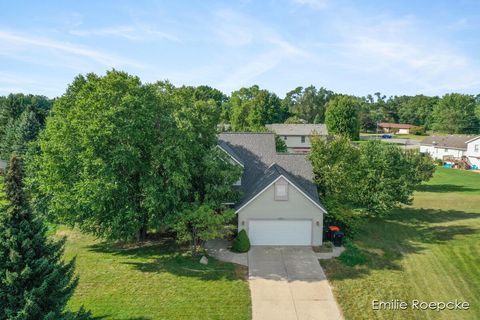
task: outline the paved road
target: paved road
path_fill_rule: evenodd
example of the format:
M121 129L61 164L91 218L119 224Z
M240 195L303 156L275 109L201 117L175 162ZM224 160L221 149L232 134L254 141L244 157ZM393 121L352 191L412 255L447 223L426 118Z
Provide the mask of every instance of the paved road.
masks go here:
M343 319L340 309L335 300L330 286L316 256L310 247L252 247L248 253L249 275L249 281L252 299L252 320L318 320Z

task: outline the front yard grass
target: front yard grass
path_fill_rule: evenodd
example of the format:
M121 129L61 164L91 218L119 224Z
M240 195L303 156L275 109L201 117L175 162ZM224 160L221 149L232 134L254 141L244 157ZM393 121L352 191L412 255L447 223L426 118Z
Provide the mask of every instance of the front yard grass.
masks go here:
M335 295L347 319L480 319L480 174L452 169L438 168L433 179L428 183L420 187L416 193L413 205L395 211L385 219L371 220L362 227L354 242L362 251L367 258L367 263L349 268L337 260L320 261L334 288ZM411 309L395 311L372 311L372 303L374 299L385 301L396 299L407 301L414 299L425 301L452 301L456 299L469 302L471 307L469 311L412 311Z
M250 295L248 284L245 279L245 270L238 266L220 262L210 258L207 266L202 265L188 253L179 249L170 239L160 242L148 243L142 246L125 248L99 241L93 237L61 226L56 232L56 236L67 236L66 260L76 256L76 270L81 279L75 293L69 303L69 309L76 310L82 305L91 310L97 319L230 319L251 319Z

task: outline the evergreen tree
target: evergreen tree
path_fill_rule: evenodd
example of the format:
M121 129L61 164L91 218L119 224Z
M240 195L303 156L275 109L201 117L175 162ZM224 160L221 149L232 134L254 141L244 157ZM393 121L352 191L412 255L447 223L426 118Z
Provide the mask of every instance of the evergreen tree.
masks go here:
M58 241L51 241L47 239L45 227L39 218L34 217L29 207L23 184L23 172L21 160L14 154L10 161L5 181L5 186L8 203L2 210L0 216L0 319L63 319L86 318L90 315L82 311L78 314L72 314L64 311L66 304L73 293L79 279L74 276L74 259L67 263L62 262L65 239Z

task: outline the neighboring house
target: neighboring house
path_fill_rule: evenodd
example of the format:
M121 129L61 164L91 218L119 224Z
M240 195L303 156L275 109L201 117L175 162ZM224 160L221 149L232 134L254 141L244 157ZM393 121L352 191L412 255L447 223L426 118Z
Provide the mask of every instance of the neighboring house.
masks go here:
M471 165L474 165L478 168L480 168L480 136L454 135L450 135L446 136L431 136L421 141L420 148L420 152L430 154L435 159L445 160L452 159L458 160L464 158L468 159Z
M231 156L232 161L243 168L243 174L240 182L239 189L242 194L241 200L234 205L238 220L238 231L245 229L252 245L321 245L323 232L323 215L327 212L319 200L317 189L313 181L312 167L304 154L283 154L275 152L275 137L273 133L221 133L219 137L219 147Z
M480 136L477 136L467 141L467 150L465 154L472 165L476 166L477 169L480 169Z
M307 152L310 150L311 146L310 138L315 135L324 136L328 135L327 129L325 124L267 124L266 127L272 131L282 139L283 139L287 147L289 152Z
M380 122L382 123L378 123L378 128L382 131L386 133L405 134L410 134L410 129L415 128L416 126L408 124L387 123Z

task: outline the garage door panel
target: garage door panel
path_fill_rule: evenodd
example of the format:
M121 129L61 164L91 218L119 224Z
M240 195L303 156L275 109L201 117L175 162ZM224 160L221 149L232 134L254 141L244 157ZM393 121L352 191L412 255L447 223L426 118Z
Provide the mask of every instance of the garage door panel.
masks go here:
M252 245L311 245L312 231L312 220L249 220L249 237Z

